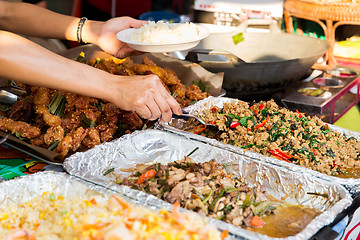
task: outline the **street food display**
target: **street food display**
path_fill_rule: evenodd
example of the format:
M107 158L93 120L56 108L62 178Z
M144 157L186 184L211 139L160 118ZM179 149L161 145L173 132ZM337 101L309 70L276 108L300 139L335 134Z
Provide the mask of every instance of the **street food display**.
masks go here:
M66 182L67 178L45 173L45 175L38 175L33 178L29 177L28 184L19 181L22 186L32 189L29 200L18 202L24 198L18 196L18 201L12 201L8 204L3 202L0 207L0 238L4 240L27 239L47 240L52 239L77 239L81 240L100 239L104 240L117 239L137 240L142 239L157 239L161 240L178 239L190 240L195 239L204 240L211 239L220 240L227 237L227 231L220 232L214 225L207 224L201 216L191 212L179 212L179 205L175 204L170 212L165 210L156 211L130 203L120 196L103 194L89 189L90 185L85 185L72 181ZM42 191L40 186L35 187L31 186L41 183L45 189L52 188L43 180L47 180L54 184L58 178L66 185L72 183L73 188L66 190L64 186L58 186L52 187L55 192ZM20 190L15 181L13 188ZM80 188L85 189L89 188L85 193ZM76 194L68 194L71 190ZM60 195L57 191L64 192Z
M314 116L307 116L299 112L294 112L278 106L273 100L254 103L248 103L240 101L225 102L222 107L210 106L198 113L205 122L216 126L216 128L203 126L196 121L191 121L190 125L184 125L183 129L198 134L214 138L224 143L236 146L245 150L264 155L274 157L283 161L296 164L328 175L332 175L345 178L358 177L355 172L359 172L360 166L360 141L354 137L349 137L339 132L332 129L318 117Z
M248 230L256 232L261 228L261 233L274 237L285 237L295 235L305 228L305 226L321 213L320 211L300 205L288 205L280 200L271 200L266 196L266 192L261 185L257 187L251 187L246 183L246 179L233 176L227 172L226 165L222 165L212 160L208 162L200 163L196 163L189 157L185 156L184 159L166 164L159 163L148 165L142 164L136 165L135 173L125 178L117 180L116 183L129 186L133 188L146 192L171 203L180 203L181 207L191 210L204 215L230 223L237 227L242 227ZM278 213L284 221L286 218L286 223L278 225L279 218L275 217ZM271 230L275 224L277 231L275 232Z
M77 94L41 87L18 84L26 90L27 94L25 95L12 106L5 106L0 111L0 130L11 133L23 140L27 140L32 144L36 146L40 146L60 153L63 158L81 149L87 149L104 142L106 142L137 129L142 129L147 123L134 112L125 111L118 108L113 104L96 98L81 96ZM197 85L193 84L187 87L181 83L175 73L171 69L159 67L148 58L144 56L142 64L134 63L130 58L120 59L115 58L105 59L100 59L96 58L89 61L83 61L84 63L116 75L134 75L155 74L160 78L164 86L181 105L182 107L187 106L192 102L206 98L209 95Z

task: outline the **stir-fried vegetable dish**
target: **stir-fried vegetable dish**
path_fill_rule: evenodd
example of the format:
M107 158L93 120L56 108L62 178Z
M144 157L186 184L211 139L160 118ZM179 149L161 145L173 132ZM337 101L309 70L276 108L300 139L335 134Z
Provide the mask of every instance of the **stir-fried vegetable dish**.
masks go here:
M302 166L330 175L335 175L345 177L352 171L360 168L360 141L354 137L348 137L332 129L318 117L305 116L303 113L290 111L289 109L279 107L273 100L265 102L251 103L236 101L229 103L224 103L222 108L213 106L208 110L202 113L201 116L206 122L217 126L218 131L215 131L202 125L184 129L195 133L215 138L225 143L240 147L240 148L265 155L274 157L286 162L293 163ZM349 174L349 177L354 175Z

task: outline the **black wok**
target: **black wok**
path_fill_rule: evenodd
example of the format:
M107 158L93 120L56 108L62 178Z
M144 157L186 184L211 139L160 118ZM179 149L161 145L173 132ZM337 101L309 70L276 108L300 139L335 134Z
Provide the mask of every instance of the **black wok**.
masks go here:
M309 73L313 64L325 53L329 46L326 41L314 38L285 33L243 33L244 40L236 45L233 43L232 36L238 33L229 32L231 33L213 33L203 40L193 49L188 53L186 59L197 62L202 66L212 72L225 72L224 77L223 88L228 92L237 92L243 94L254 94L272 92L283 88L292 82L299 80Z

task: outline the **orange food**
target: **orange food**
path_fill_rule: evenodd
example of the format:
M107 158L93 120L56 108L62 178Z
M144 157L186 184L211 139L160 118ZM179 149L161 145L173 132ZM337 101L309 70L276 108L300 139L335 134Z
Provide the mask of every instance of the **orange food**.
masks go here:
M258 216L257 215L253 215L255 216L251 219L251 222L250 222L253 227L258 228L262 227L264 224L264 220Z
M158 172L153 169L151 169L147 171L140 176L137 181L137 184L141 184L147 179L154 177L156 174Z

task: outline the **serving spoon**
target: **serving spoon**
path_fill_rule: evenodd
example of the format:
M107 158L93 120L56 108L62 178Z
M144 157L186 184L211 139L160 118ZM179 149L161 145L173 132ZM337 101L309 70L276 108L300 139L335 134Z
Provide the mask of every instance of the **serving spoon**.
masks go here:
M217 129L217 126L213 124L206 123L205 121L198 117L194 115L190 114L186 111L182 109L183 114L182 115L178 115L174 114L173 113L172 118L178 119L182 119L187 120L190 118L194 118L195 119L202 124L208 126L212 127L216 127Z

